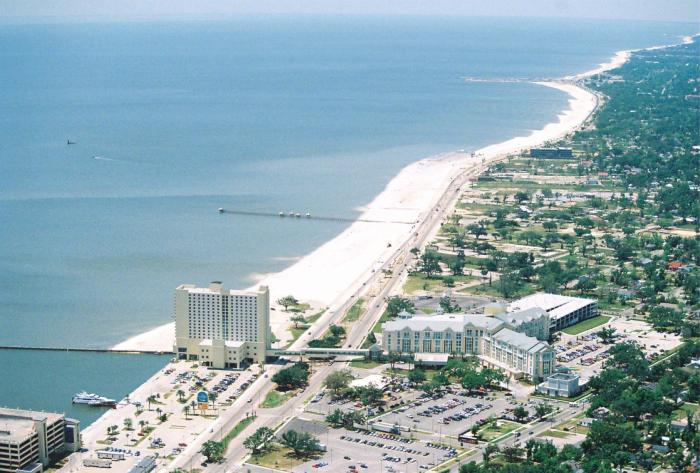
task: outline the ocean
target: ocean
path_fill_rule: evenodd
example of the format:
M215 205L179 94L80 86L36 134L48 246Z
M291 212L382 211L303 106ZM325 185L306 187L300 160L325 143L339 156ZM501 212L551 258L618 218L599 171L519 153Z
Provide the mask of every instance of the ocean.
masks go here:
M696 24L604 21L466 18L360 17L256 17L227 22L88 24L0 24L0 212L0 345L103 348L171 320L173 289L181 283L205 284L216 279L233 288L251 286L260 275L279 271L341 232L349 223L218 214L217 207L262 212L294 211L353 218L402 167L423 157L458 149L472 150L541 128L567 106L568 97L559 91L527 83L501 80L553 78L584 71L606 60L617 50L678 42L682 35L696 33ZM0 352L0 404L65 409L73 415L68 397L56 404L33 392L62 382L70 393L84 388L68 373L105 362L105 371L114 370L113 359L85 353L69 360L51 352ZM117 369L136 384L151 375L164 360L134 363L132 359ZM51 366L53 383L42 385L43 372L26 367ZM34 387L18 398L6 380ZM112 385L96 383L93 390L110 395ZM125 395L135 384L126 382L116 396ZM472 82L465 78L495 79L491 82Z

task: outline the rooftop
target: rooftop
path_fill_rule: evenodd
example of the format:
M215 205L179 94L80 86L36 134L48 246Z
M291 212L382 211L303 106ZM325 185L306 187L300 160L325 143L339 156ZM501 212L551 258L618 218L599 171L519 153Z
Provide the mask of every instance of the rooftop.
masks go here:
M441 314L433 316L415 316L409 319L397 320L387 322L383 325L383 329L389 331L399 331L407 328L414 331L422 331L426 330L437 331L443 331L449 329L455 332L462 332L465 326L469 324L476 327L492 330L502 326L503 322L492 317L485 316L480 314Z
M8 441L18 441L23 440L35 433L35 427L34 425L36 421L44 421L48 424L52 424L57 421L63 418L62 414L6 408L0 408L0 440Z
M508 328L504 328L492 336L495 340L504 342L523 350L533 353L549 346L546 343L542 342L535 338L531 337L519 332L514 331Z
M548 312L551 318L556 320L566 315L596 302L595 300L591 299L544 293L537 293L512 302L509 306L507 311L511 312L522 311L533 308L539 308Z
M536 320L544 316L549 318L549 314L544 310L539 307L532 307L514 312L497 314L495 317L511 325L515 326Z
M176 290L181 291L185 291L191 294L224 294L228 295L251 296L262 294L268 291L267 286L260 286L255 290L236 290L224 288L221 282L216 281L211 283L209 287L198 287L192 284L183 284L177 287Z

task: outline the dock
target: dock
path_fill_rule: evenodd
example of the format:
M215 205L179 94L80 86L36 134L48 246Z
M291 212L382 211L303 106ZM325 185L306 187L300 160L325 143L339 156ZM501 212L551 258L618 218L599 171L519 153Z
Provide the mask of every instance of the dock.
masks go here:
M221 214L227 214L260 217L273 217L281 219L304 220L308 220L327 221L352 223L356 222L371 223L384 223L397 224L412 225L416 223L415 221L377 220L360 218L356 219L344 217L324 216L307 214L302 214L293 212L287 213L279 212L281 213L261 212L232 209L219 208L218 212Z

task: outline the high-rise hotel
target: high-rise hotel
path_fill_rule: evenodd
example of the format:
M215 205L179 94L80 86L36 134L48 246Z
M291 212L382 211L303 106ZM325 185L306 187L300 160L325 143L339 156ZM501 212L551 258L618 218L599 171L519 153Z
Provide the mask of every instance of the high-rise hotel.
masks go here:
M180 359L197 360L203 365L218 368L238 368L247 362L263 362L272 339L269 321L269 289L265 286L260 286L256 291L244 291L225 289L221 282L215 281L207 288L201 288L188 284L177 287L175 294L175 305L176 337L174 351Z

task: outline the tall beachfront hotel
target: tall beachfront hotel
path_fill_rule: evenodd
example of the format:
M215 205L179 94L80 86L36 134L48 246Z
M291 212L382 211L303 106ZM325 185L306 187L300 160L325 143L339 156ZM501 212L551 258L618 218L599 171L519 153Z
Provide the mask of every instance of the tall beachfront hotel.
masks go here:
M174 349L179 359L196 360L203 365L218 368L240 368L243 364L253 362L264 362L272 337L269 322L269 289L265 286L260 286L256 291L245 291L225 289L220 281L214 281L206 289L187 284L177 287L175 294L175 305L176 337Z

